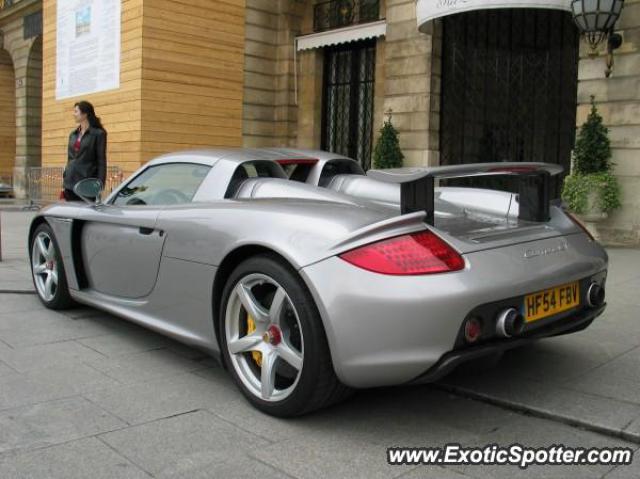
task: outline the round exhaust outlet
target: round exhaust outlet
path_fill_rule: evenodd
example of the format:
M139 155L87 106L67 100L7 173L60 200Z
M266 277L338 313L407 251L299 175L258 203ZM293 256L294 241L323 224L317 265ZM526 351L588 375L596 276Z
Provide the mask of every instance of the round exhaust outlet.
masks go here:
M508 308L499 313L496 325L496 331L499 336L506 338L518 335L523 331L525 323L524 318L515 308Z
M589 306L594 308L599 307L603 305L605 301L605 291L603 287L596 283L592 283L589 287L587 294L587 302Z

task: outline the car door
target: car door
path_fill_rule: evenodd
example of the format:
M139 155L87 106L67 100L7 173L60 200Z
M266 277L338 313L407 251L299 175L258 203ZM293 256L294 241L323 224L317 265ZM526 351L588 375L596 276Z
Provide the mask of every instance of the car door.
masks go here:
M205 165L188 163L167 163L148 167L122 187L108 203L92 210L87 214L81 236L82 259L89 288L100 293L120 298L133 299L144 298L152 292L156 283L166 234L162 229L156 228L159 212L166 206L189 203L210 167Z

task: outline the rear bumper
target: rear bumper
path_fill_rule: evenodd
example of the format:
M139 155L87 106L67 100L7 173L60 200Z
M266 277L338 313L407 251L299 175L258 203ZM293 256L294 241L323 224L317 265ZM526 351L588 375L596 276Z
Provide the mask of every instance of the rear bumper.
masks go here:
M313 296L323 321L336 373L343 383L358 388L410 383L423 375L429 381L429 372L434 368L444 374L466 358L503 348L516 347L523 342L553 334L544 332L583 314L591 318L578 321L585 326L597 316L596 310L586 308L531 323L518 338L502 340L490 337L472 349L460 343L460 333L464 319L481 307L500 305L528 294L575 281L595 281L603 285L606 279L607 255L600 245L590 241L583 233L564 237L569 247L557 253L525 259L524 253L533 243L527 243L496 249L465 254L466 266L463 271L425 276L387 276L362 270L334 256L304 268L300 272ZM536 249L555 251L559 238L534 242Z
M532 331L516 338L512 338L480 345L461 350L455 350L445 354L439 361L413 380L409 381L409 384L422 384L436 381L450 373L459 365L482 357L509 350L532 342L539 339L578 332L586 328L599 316L604 312L606 304L596 309L585 310Z

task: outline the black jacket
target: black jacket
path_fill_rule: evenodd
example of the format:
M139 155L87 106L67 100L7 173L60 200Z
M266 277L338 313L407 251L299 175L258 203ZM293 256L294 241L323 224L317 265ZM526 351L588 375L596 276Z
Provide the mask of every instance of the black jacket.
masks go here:
M78 129L74 130L69 137L68 150L68 161L64 173L63 185L65 189L73 189L74 185L81 180L87 178L97 178L101 180L104 186L106 178L106 132L99 128L90 127L82 137L79 151L76 153L73 147L79 133Z

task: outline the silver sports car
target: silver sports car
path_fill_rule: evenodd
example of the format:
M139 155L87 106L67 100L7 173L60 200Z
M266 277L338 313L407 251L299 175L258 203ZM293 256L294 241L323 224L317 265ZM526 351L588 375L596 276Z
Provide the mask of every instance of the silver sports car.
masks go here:
M213 354L224 364L247 399L264 412L279 416L298 415L335 403L355 388L434 381L464 361L475 361L534 340L584 329L603 311L608 256L579 223L548 196L552 177L562 172L559 166L537 163L501 163L363 172L353 160L324 153L274 149L189 151L162 156L143 166L102 202L97 195L100 185L96 180L83 180L74 189L86 201L62 203L43 209L33 221L28 238L34 284L44 306L58 310L80 303L100 308ZM439 187L443 179L481 176L508 176L518 183L517 194L476 188Z

